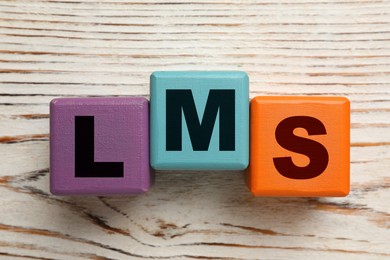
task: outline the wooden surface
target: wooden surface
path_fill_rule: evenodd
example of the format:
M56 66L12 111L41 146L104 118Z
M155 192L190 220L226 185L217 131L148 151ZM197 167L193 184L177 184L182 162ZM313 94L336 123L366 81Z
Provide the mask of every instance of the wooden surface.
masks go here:
M156 1L94 0L55 0L49 1L0 1L0 257L15 259L135 259L139 258L170 259L314 259L389 259L390 255L390 13L390 1L364 0L319 0L212 1L202 0L160 2ZM241 174L237 172L157 173L155 186L148 194L136 197L56 197L49 194L49 159L48 102L55 97L135 95L149 96L149 74L156 70L186 70L243 70L249 73L251 97L258 95L306 94L347 96L352 101L351 150L351 194L345 198L253 198L246 188Z

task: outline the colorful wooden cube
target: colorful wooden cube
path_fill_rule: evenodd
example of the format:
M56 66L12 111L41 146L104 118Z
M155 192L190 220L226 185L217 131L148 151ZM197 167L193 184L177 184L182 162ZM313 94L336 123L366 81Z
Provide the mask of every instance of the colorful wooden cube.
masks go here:
M177 72L154 72L151 77L151 164L154 169L165 170L240 170L247 168L249 157L249 85L247 73L236 71L222 71L218 72L208 71L201 72L193 71L179 71Z
M256 97L251 102L250 165L247 172L247 182L252 193L257 196L345 196L349 193L350 179L350 104L347 98L339 97L317 97L281 96L279 97Z
M51 102L50 109L50 173L50 185L52 193L58 195L76 195L80 194L97 195L124 194L135 194L147 191L151 185L152 178L149 163L149 105L146 98L132 97L124 98L78 98L56 99Z

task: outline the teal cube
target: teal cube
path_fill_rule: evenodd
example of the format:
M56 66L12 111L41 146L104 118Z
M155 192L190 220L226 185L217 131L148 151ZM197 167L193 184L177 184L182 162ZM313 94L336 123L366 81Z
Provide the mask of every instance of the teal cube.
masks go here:
M243 170L248 166L249 158L249 81L246 73L238 71L175 71L165 72L154 72L151 76L151 91L150 95L151 101L151 131L151 164L154 169L163 170Z

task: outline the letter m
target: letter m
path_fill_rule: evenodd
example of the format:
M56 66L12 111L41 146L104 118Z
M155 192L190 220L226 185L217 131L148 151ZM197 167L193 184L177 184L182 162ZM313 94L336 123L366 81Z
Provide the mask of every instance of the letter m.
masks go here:
M207 151L209 146L217 115L219 111L219 151L235 151L235 90L228 89L226 90L210 90L202 119L200 123L191 89L185 90L166 90L166 151L182 151L182 114L184 114L193 150L196 151Z

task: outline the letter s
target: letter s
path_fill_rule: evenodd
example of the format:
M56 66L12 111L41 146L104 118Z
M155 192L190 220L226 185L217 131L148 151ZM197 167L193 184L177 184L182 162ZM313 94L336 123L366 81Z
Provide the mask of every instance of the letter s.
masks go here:
M314 178L322 174L327 167L329 159L328 153L325 147L321 144L315 141L297 136L293 134L294 128L302 128L306 129L309 135L323 135L327 134L325 127L321 121L315 118L307 116L294 116L282 120L278 125L275 132L276 139L279 145L288 150L308 156L311 162L307 166L303 167L296 166L290 157L283 157L273 158L274 164L278 172L285 177L293 179L309 179Z

